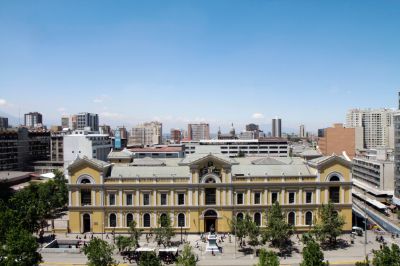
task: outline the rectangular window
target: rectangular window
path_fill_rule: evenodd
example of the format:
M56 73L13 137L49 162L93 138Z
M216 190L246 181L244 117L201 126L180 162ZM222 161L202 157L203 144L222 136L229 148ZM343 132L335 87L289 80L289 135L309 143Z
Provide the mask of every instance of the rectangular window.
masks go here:
M83 206L87 205L91 205L91 190L89 189L82 189L81 192L81 205Z
M167 194L166 193L162 193L161 196L160 200L161 198L161 205L167 205Z
M260 204L261 202L261 193L260 192L256 192L254 195L254 204Z
M126 197L126 205L133 205L133 194L127 194Z
M289 192L288 197L288 203L291 204L295 203L295 192Z
M205 191L205 204L208 205L215 205L216 203L216 189L214 188L206 188Z
M110 194L109 197L109 205L113 205L111 206L115 205L116 201L116 195L114 194Z
M148 193L144 193L143 196L143 205L150 205L150 194Z
M179 193L178 196L178 205L184 205L185 203L185 194L183 193Z
M306 192L306 203L312 203L312 192Z
M278 201L278 192L272 192L271 195L271 202L274 203L277 201Z
M339 203L340 201L340 194L339 190L340 191L339 187L330 187L329 190L329 198L332 203Z
M244 204L244 197L243 193L238 193L237 196L237 204Z

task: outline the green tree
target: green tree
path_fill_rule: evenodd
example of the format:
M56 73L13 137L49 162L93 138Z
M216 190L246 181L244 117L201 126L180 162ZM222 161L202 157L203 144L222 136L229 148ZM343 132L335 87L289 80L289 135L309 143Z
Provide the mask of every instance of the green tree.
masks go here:
M140 259L138 265L141 266L162 266L160 259L158 257L155 252L143 252L140 257Z
M374 257L371 263L375 266L385 266L389 265L394 266L400 266L400 250L398 245L394 244L392 244L391 248L385 245L381 250L374 251Z
M262 242L265 243L270 240L273 246L282 249L289 240L291 235L293 234L293 227L287 223L283 212L278 202L275 202L272 206L268 214L267 225L266 229L262 233Z
M280 266L279 259L276 253L272 251L266 251L265 249L261 249L259 253L259 260L257 264L254 265L257 266Z
M138 247L139 241L142 234L142 230L137 228L137 224L136 221L132 221L129 225L129 232L131 240L131 242L130 246L133 247Z
M241 243L244 237L245 238L247 235L247 229L246 224L244 219L238 219L237 217L233 217L232 221L231 219L230 222L230 227L232 234L234 234L238 239L239 237L239 242Z
M342 234L342 229L345 223L343 216L338 215L334 208L334 205L330 202L327 204L323 204L318 210L318 216L319 218L316 223L314 230L315 234L320 241L324 242L328 241L330 245L331 244L335 244L338 236Z
M324 262L324 257L323 252L322 252L318 243L312 240L309 240L306 245L303 249L303 260L301 264L299 265L304 266L321 266L328 265L328 264Z
M120 235L119 235L115 238L116 242L116 245L119 251L122 251L129 247L130 247L132 242L131 237L124 236Z
M107 242L96 237L96 238L92 239L83 249L84 254L86 255L89 262L88 265L91 266L109 266L116 265L116 263L112 256L113 254L114 247L110 244Z
M249 238L248 244L253 247L257 246L260 242L259 239L260 233L260 229L258 225L253 221L249 215L246 215L245 219L245 223L247 232L247 234Z
M181 254L178 256L176 264L178 266L195 266L196 264L196 258L193 252L192 253L192 248L190 245L186 244L185 244L184 248Z
M171 238L175 235L174 230L171 225L171 220L168 214L164 215L161 215L161 216L158 221L158 223L159 227L154 230L155 234L155 240L156 240L158 244L162 244L165 247L169 245Z
M5 260L2 263L2 265L10 266L17 265L38 265L42 259L41 255L37 252L38 244L35 237L29 232L23 229L17 227L13 227L7 232L5 244L2 247L1 252L1 256L5 256Z

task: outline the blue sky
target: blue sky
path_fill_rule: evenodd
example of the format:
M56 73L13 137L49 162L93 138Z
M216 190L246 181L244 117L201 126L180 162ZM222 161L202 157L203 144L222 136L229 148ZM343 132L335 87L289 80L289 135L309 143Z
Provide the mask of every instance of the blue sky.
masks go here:
M100 113L100 123L131 126L143 121L158 119L164 123L166 132L171 127L185 127L188 122L208 121L215 132L219 125L225 130L233 122L239 131L246 123L257 122L267 130L272 117L282 117L284 127L296 130L300 124L305 124L308 131L327 126L334 122L344 122L347 109L355 107L396 107L397 93L400 88L400 1L214 1L0 1L0 111L16 116L31 111L41 111L47 124L60 123L61 115L86 111Z

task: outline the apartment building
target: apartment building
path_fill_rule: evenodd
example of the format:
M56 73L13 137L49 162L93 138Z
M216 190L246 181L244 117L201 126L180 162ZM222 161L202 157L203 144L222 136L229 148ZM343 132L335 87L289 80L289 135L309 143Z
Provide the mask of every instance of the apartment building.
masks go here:
M150 122L147 122L132 128L130 137L129 138L128 145L150 146L155 145L162 144L162 123L154 121Z
M208 123L201 123L197 124L188 124L188 138L193 141L207 140L210 139L210 128Z
M83 112L76 115L76 129L81 130L86 130L89 128L90 131L98 132L99 130L99 119L98 114ZM73 119L71 122L73 123Z

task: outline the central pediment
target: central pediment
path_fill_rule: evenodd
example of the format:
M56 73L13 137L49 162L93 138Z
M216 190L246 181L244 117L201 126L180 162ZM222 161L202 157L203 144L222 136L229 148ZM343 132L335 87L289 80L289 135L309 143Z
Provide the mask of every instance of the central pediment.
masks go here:
M203 154L199 153L195 153L189 155L183 159L182 160L179 164L180 165L185 165L190 166L207 164L210 162L220 165L224 167L229 167L233 165L239 164L235 159L231 158L228 157L221 154L213 153Z

